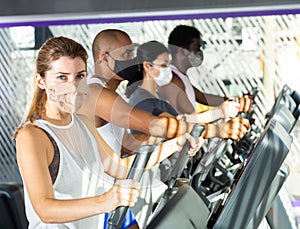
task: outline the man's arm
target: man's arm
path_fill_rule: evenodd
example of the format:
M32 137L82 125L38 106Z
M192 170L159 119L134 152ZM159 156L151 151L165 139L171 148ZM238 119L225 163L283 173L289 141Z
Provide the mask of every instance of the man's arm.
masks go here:
M228 98L220 96L207 93L202 92L197 89L197 88L193 86L194 92L195 92L196 100L199 103L210 106L218 106L228 99Z
M139 146L144 145L150 145L157 144L165 140L163 138L155 137L152 136L147 134L141 133L143 134L134 134L128 133L125 129L122 141L121 156L133 154L131 153L136 152L137 152Z
M122 99L117 93L109 89L104 88L97 84L91 84L89 88L90 89L90 93L89 97L81 109L76 113L86 115L95 125L95 118L101 118L116 125L127 128L138 130L144 133L149 134L156 137L161 137L169 139L174 137L179 136L191 130L193 125L185 122L176 120L175 118L167 117L161 117L155 116L148 112L137 108L135 108Z
M229 99L229 100L233 100L226 97L205 93L200 91L195 87L193 87L195 92L196 97L196 101L202 104L216 107L217 106L221 105L221 104ZM252 108L254 101L252 96L247 94L241 97L237 97L235 101L239 103L240 105L239 112L250 112Z

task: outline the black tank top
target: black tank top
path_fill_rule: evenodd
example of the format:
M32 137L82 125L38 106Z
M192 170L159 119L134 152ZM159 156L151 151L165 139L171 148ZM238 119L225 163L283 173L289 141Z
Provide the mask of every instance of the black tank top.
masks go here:
M52 181L52 183L53 185L55 181L58 173L59 167L60 158L60 154L59 149L55 141L47 131L43 130L47 135L52 143L54 150L54 156L52 161L48 167Z

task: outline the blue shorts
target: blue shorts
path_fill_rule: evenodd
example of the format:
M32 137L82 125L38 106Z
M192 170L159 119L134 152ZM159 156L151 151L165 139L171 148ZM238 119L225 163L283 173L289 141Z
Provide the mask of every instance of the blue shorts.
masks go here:
M131 210L129 208L125 216L121 227L120 228L120 229L124 229L131 226L135 224L137 224L137 223L133 214ZM104 220L104 229L107 229L108 227L108 221L110 214L111 213L105 213Z

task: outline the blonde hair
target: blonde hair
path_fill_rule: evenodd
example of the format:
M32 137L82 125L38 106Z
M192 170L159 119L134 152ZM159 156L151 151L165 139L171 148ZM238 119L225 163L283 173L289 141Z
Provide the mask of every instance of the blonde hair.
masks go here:
M73 58L80 57L84 62L87 66L87 60L88 56L86 51L83 46L72 39L60 36L48 39L42 46L39 51L36 60L36 71L34 77L34 82L38 74L43 78L45 77L45 73L51 69L51 63L61 57L65 56ZM46 93L44 89L39 88L35 82L33 96L29 108L29 110L23 121L21 123L14 134L14 137L16 137L20 129L28 122L32 123L41 116L45 108L47 97Z

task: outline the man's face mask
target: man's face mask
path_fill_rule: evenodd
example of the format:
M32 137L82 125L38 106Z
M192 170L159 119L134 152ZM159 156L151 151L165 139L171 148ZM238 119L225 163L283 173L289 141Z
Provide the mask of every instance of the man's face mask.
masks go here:
M204 51L200 50L196 52L189 52L188 57L190 64L194 67L198 67L202 64L204 57L203 52Z
M110 56L114 61L115 65L114 66L113 72L115 73L122 78L131 82L134 81L135 78L139 68L137 61L137 58L135 58L127 60L118 60L114 59L110 54Z
M47 92L48 96L48 99L59 104L59 107L66 112L71 113L75 113L82 105L84 101L88 96L88 92L87 79L86 77L82 79L83 80L63 83L46 87Z

